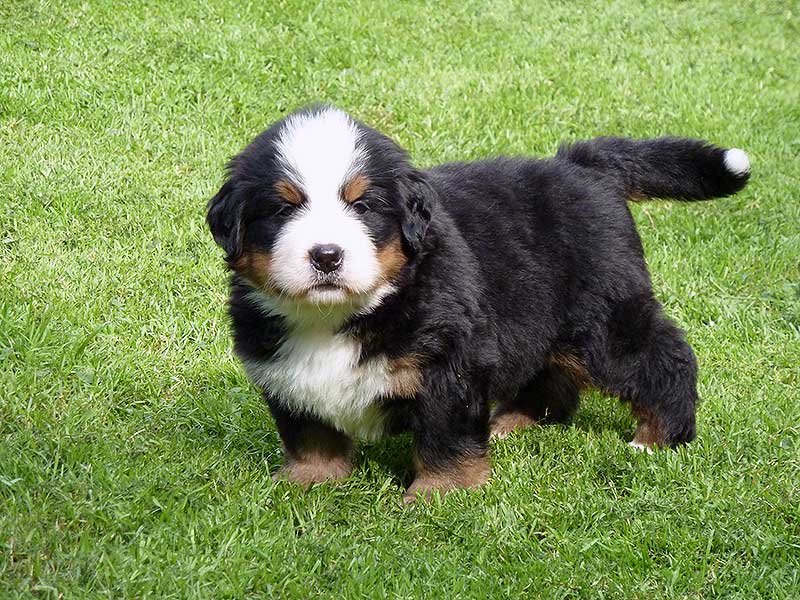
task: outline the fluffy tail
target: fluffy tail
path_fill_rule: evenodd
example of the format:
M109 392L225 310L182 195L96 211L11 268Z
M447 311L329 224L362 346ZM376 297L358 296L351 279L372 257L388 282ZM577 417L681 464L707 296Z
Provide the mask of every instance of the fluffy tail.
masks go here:
M622 186L627 198L633 200L645 198L672 198L684 200L700 200L726 196L736 193L746 185L750 174L750 162L744 150L719 148L703 141L685 138L667 137L645 140L636 140L612 137L602 137L561 147L557 153L557 157L601 172L615 178Z

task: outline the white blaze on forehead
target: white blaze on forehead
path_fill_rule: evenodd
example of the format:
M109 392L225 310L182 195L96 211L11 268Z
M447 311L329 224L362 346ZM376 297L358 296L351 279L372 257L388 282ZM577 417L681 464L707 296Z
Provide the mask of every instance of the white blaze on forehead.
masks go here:
M319 195L326 197L332 192L336 193L347 180L363 163L365 156L365 150L359 143L360 133L354 122L347 114L337 109L328 108L321 111L296 115L289 117L277 143L278 156L290 175L300 179L296 183L301 186L312 200Z
M341 285L355 294L366 294L374 290L379 281L380 269L376 248L367 228L357 215L341 198L342 187L364 167L368 151L359 141L360 133L355 123L347 114L336 109L324 109L320 111L290 116L286 122L276 145L278 158L287 174L302 191L306 200L294 216L285 223L273 246L272 259L274 280L278 287L291 294L307 295L311 301L323 304L340 303L348 299L346 292L310 290L319 277L309 259L309 252L315 245L332 244L340 246L343 251L342 263L336 274Z

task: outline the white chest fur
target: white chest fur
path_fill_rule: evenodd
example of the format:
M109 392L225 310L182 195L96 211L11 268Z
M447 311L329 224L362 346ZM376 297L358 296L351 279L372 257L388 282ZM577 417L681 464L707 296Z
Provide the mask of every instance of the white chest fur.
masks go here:
M250 378L291 410L313 415L346 433L359 439L372 440L379 438L384 432L384 414L375 403L378 398L391 395L393 387L388 359L382 356L359 364L361 344L350 336L322 331L292 332L269 362L245 361L244 365Z

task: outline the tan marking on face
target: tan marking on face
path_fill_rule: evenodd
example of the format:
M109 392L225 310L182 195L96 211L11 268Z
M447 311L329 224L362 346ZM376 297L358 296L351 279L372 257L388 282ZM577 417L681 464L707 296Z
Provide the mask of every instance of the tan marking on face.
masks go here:
M352 441L345 435L327 427L321 426L311 426L298 446L291 450L284 446L285 461L283 466L273 476L274 480L285 479L307 488L313 484L325 481L335 481L347 478L353 469L351 459L353 447Z
M415 462L417 466L417 474L415 479L402 498L406 504L413 502L419 497L426 501L431 499L434 492L445 493L454 489L477 487L487 482L491 472L491 465L486 454L482 455L468 455L458 459L446 467L434 470L430 469L423 465L415 458Z
M502 439L506 437L514 431L529 427L535 426L537 422L533 417L523 412L514 410L514 411L503 412L492 416L490 423L490 434L492 438Z
M549 363L561 369L573 378L576 384L581 387L588 387L592 385L592 379L585 366L581 360L573 355L567 354L551 354L548 358Z
M377 257L381 273L381 283L389 283L395 279L407 262L407 258L403 252L401 240L398 236L390 241L388 244L378 250Z
M302 194L295 185L288 181L284 180L280 180L275 183L275 190L283 200L296 206L301 204L303 199Z
M358 201L363 195L369 187L370 181L366 175L362 174L357 174L348 181L345 185L342 192L342 197L346 203L351 203Z
M233 263L232 268L255 285L265 291L274 291L274 285L272 282L272 259L270 254L264 252L247 250Z
M404 398L412 398L418 394L422 386L422 375L420 366L421 362L420 357L413 355L408 355L389 360L389 375L391 383L392 393L394 396Z

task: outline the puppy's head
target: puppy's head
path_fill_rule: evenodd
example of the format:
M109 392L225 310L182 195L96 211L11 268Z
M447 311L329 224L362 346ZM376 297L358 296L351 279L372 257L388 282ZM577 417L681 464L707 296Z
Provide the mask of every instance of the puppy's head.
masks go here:
M421 250L431 214L434 193L422 174L409 165L406 153L391 140L348 116L345 112L329 107L315 107L294 113L274 124L231 161L228 180L209 203L207 220L217 243L226 251L228 264L268 299L277 311L289 316L307 306L332 306L348 314L376 307L393 286L410 257Z

